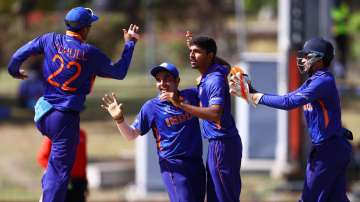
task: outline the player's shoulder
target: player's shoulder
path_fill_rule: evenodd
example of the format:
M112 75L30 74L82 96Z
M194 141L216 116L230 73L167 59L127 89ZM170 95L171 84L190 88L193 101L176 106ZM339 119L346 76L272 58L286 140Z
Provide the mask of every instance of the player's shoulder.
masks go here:
M89 43L83 43L83 45L87 47L91 50L98 51L100 52L100 50L95 46Z
M159 98L152 98L148 100L143 104L142 108L145 109L149 110L150 109L154 108L155 105L159 102L158 99Z
M228 70L225 66L217 64L216 64L212 67L212 71L210 73L209 71L208 77L212 78L210 79L209 80L220 78L218 79L221 79L226 78L228 74Z
M185 101L190 103L193 104L197 104L199 100L198 97L198 89L194 87L190 88L188 88L180 91L180 95L184 98Z
M323 70L319 71L318 71L311 77L310 82L308 85L315 86L313 87L317 86L317 88L321 88L322 90L330 92L329 90L336 88L336 84L335 79L331 72L327 71L321 71Z
M218 85L225 82L225 80L227 77L226 75L219 71L214 71L207 75L206 82L205 80L206 85Z
M82 46L83 48L87 50L87 52L91 53L94 57L101 55L103 55L103 54L100 49L99 49L95 46L91 44L87 43L83 43Z
M314 79L315 80L319 82L335 82L335 79L333 75L330 71L326 70L322 71L318 71L313 75L315 76Z
M186 96L193 97L191 96L196 96L198 95L198 91L196 87L192 87L190 88L185 89L181 90L180 91L180 95L183 96L188 97Z
M59 36L59 33L53 32L49 32L47 33L42 34L38 37L45 39L54 39L58 34Z

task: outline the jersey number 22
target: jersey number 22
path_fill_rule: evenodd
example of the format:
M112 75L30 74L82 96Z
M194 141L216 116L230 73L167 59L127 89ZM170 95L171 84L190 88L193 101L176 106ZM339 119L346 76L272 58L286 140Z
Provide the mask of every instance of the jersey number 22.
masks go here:
M77 90L78 89L74 87L70 87L69 84L73 81L80 75L81 71L81 66L78 62L72 61L71 61L66 64L66 68L69 69L73 67L76 68L76 73L73 75L67 80L62 84L59 83L53 80L52 79L62 72L64 70L64 66L65 66L63 58L58 54L57 54L53 57L52 61L54 62L57 60L61 61L59 62L61 63L59 68L47 78L47 81L52 85L56 87L60 88L65 91L73 92Z

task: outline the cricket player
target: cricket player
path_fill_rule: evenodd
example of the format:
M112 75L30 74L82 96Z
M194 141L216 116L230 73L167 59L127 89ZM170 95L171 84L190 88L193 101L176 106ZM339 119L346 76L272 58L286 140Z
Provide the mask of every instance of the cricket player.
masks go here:
M156 87L159 92L158 96L147 101L142 107L131 127L126 122L123 113L122 104L118 104L114 95L108 96L103 97L103 103L102 108L108 111L114 120L121 134L129 140L132 140L141 135L145 135L150 130L152 130L156 143L162 179L164 183L171 202L203 202L205 195L205 170L202 159L202 146L201 133L198 118L183 110L175 106L170 102L161 98L162 94L168 92L176 93L185 103L195 105L199 102L196 89L186 89L179 92L178 87L180 80L178 70L173 64L167 63L163 63L155 67L151 70L151 74L156 80Z
M63 202L65 198L70 172L72 168L76 152L77 145L79 141L79 113L83 108L86 96L89 93L96 76L107 77L121 80L126 76L131 60L135 44L138 37L138 31L139 27L135 25L130 25L129 30L123 29L123 33L125 41L125 46L120 59L114 63L104 54L100 50L86 42L87 37L91 28L91 24L99 19L90 8L77 7L70 10L65 16L66 34L52 33L47 33L38 37L24 45L15 52L8 65L8 70L9 74L16 78L21 79L27 78L26 72L20 68L21 64L30 56L40 54L44 55L43 75L46 80L44 95L36 102L34 120L38 129L52 141L51 151L47 170L42 179L42 186L43 190L42 199L45 202Z
M334 56L334 49L331 43L321 38L313 38L305 42L302 50L299 51L298 58L298 67L301 73L306 73L309 77L298 89L283 96L265 94L258 92L250 85L251 100L255 105L260 104L275 108L287 110L302 106L308 127L310 136L312 143L312 148L307 162L305 182L300 202L348 202L349 200L346 195L346 183L345 172L351 158L352 149L348 139L352 139L352 133L341 126L341 113L339 96L334 77L329 70L329 66ZM231 77L230 85L232 94L238 94L241 89L240 83L239 74Z
M84 129L80 128L79 138L79 142L73 167L71 171L69 183L68 184L65 202L86 202L86 199L89 194L87 175L86 169L87 165L87 135ZM51 151L51 146L52 144L50 139L45 136L43 140L39 151L37 157L38 165L46 171Z
M170 101L177 107L201 119L201 125L203 129L203 136L209 141L207 161L207 202L238 202L240 197L241 185L240 171L242 154L242 145L240 137L233 118L231 114L231 103L227 78L230 69L225 65L218 63L216 58L217 47L215 42L212 38L201 36L191 39L189 44L191 65L193 69L197 69L202 76L198 85L198 96L200 100L200 106L182 101L179 96L171 92L163 93L161 97Z

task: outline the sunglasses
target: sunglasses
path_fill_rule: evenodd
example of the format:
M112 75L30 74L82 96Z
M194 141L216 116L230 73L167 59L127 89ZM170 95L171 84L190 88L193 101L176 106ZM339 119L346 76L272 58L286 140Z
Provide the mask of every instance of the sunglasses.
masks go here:
M93 17L94 13L93 10L89 8L85 8L85 9L91 17L92 15Z

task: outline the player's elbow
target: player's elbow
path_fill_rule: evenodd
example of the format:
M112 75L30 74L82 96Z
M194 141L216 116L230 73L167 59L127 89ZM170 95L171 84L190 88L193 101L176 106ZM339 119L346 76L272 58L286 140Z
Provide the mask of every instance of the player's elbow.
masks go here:
M115 75L114 79L121 80L123 80L125 77L126 75L126 71L125 74L122 70L121 72L116 73L118 74L113 74Z
M8 65L8 72L11 76L15 77L19 75L17 68L18 64L14 58L12 58Z
M208 115L210 115L209 118L210 120L217 123L221 121L222 114L222 110L220 109L213 109L211 113Z
M213 116L213 121L218 123L219 122L221 121L221 115L223 114L219 113L216 113L214 117Z

